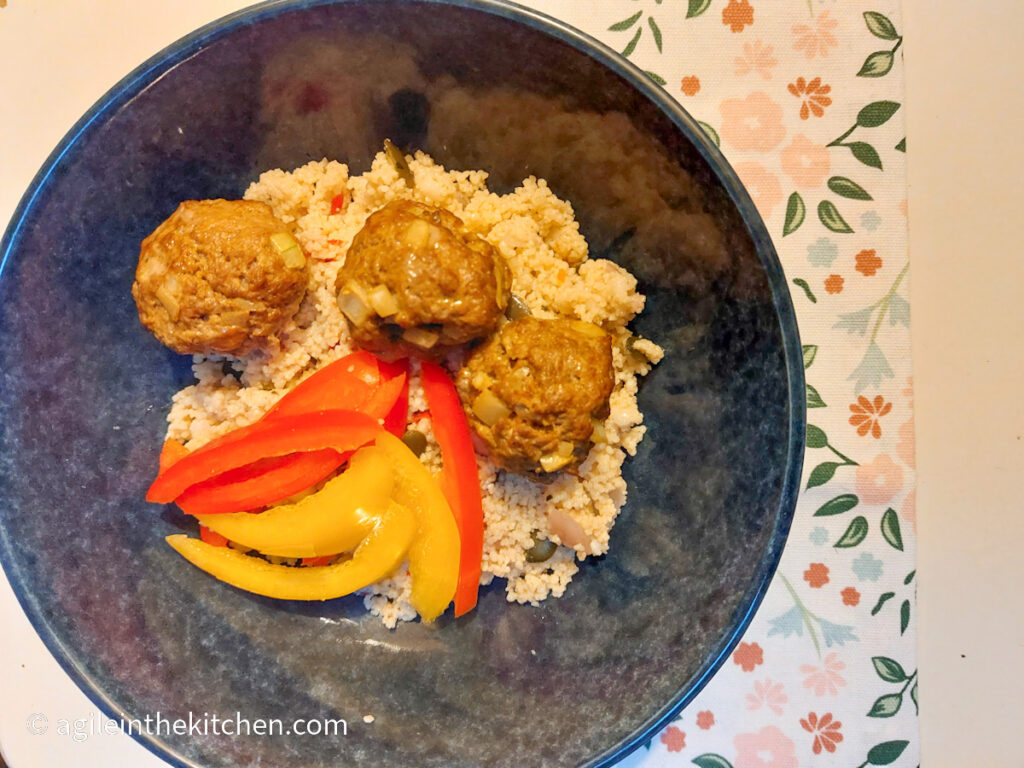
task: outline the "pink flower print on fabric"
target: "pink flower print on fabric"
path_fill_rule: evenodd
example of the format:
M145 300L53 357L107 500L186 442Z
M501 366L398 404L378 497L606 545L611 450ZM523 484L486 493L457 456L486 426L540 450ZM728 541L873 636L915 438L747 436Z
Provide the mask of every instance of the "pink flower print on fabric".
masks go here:
M780 716L783 712L783 705L788 702L788 698L784 691L783 683L773 681L770 677L754 683L754 692L746 695L747 710L756 711L765 706L775 714Z
M826 695L837 696L840 688L845 687L846 683L840 672L845 669L845 665L839 658L837 653L833 652L826 656L821 667L810 665L802 665L799 670L806 676L803 683L804 687L813 690L814 694L820 697Z
M787 737L780 729L774 726L767 726L756 733L738 734L733 740L737 752L733 768L798 768L794 742Z

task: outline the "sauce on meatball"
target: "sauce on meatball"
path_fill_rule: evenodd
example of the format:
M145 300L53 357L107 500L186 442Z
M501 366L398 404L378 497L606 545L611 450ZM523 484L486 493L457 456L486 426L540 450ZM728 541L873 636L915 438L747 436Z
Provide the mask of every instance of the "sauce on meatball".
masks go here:
M308 281L308 261L286 226L264 202L217 200L185 201L143 241L132 291L141 321L162 343L180 353L212 353L240 355L268 346L300 306Z
M479 444L505 470L540 478L562 469L572 470L586 459L593 442L595 424L602 424L609 414L609 398L615 384L610 335L594 324L568 319L543 319L527 316L506 323L489 341L471 351L457 378L458 391Z
M461 219L445 209L407 200L393 201L371 215L353 241L336 279L339 307L349 320L354 343L390 360L414 354L440 357L453 347L485 337L495 330L509 301L510 272L503 258L489 243L467 229Z

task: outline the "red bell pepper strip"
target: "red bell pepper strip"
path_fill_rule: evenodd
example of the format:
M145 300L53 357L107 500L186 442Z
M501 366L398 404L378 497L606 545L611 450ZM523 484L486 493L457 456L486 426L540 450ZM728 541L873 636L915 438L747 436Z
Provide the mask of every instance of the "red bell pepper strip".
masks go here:
M330 214L333 215L343 212L346 204L346 196L344 192L341 192L333 197L331 201Z
M385 380L392 380L402 377L402 386L400 394L389 412L384 418L384 428L389 432L400 438L405 434L408 416L409 390L408 374L409 370L409 362L407 358L392 363L380 362L381 377Z
M483 510L477 463L468 422L457 392L449 376L441 366L429 361L422 361L421 375L423 387L432 416L433 431L441 450L443 463L441 485L458 525L461 543L459 576L454 601L454 616L459 617L476 606L481 572L483 541Z
M162 473L179 460L190 453L181 442L171 439L166 439L161 450L158 461L158 474Z
M360 356L349 355L326 366L303 381L282 397L262 418L266 418L281 415L290 415L317 410L327 410L341 408L352 410L364 410L363 406L373 397L378 388L380 377L374 361L373 368ZM388 403L383 413L373 414L383 418L392 405Z
M199 529L200 539L205 542L213 546L226 547L228 544L228 539L220 534L213 531L206 527L200 524Z
M212 443L202 446L170 467L152 483L146 495L147 502L166 503L173 501L191 486L232 470L263 459L297 452L318 451L329 448L339 453L352 451L374 439L383 430L372 416L358 412L342 410L328 410L266 419L235 430Z
M185 513L192 515L228 513L251 510L270 505L295 494L323 480L344 463L349 454L340 454L330 448L319 451L307 451L262 460L221 474L209 480L190 486L174 500Z
M337 555L324 555L322 556L301 558L301 566L324 566L330 563Z

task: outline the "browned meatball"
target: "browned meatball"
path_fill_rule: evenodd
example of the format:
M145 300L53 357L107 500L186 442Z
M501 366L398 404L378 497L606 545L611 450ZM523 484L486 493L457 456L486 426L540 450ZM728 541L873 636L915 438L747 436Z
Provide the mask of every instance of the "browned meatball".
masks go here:
M447 210L407 200L391 202L371 215L353 240L336 281L339 305L349 321L355 343L391 360L413 354L440 356L453 346L489 335L496 327L509 300L510 274L504 259L489 243L466 229L463 221Z
M143 241L132 291L141 321L161 342L180 353L216 353L240 355L265 346L297 310L309 282L306 256L285 225L264 202L219 200L183 201L175 212Z
M609 415L609 398L614 385L611 337L596 325L576 320L543 320L528 316L506 323L493 338L473 351L458 376L458 389L469 420L481 443L498 464L509 471L540 477L561 469L574 469L586 458L591 448L595 422L601 422Z

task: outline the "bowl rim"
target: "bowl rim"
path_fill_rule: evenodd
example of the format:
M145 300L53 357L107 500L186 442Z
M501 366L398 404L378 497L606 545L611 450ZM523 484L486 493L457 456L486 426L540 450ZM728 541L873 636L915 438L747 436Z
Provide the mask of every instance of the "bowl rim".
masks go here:
M640 68L603 43L560 19L507 0L374 0L396 4L436 4L479 11L513 21L564 42L619 75L660 110L692 144L708 164L738 210L766 274L780 328L788 382L789 428L782 488L765 554L735 613L731 630L725 633L699 668L693 681L680 689L665 705L628 736L581 764L587 768L604 768L618 762L650 740L699 694L733 651L750 624L765 595L780 562L795 512L802 469L806 422L805 384L802 349L792 298L772 239L748 192L719 148L687 111ZM159 50L109 88L76 122L47 157L17 205L0 242L0 281L10 258L20 244L23 225L65 157L97 122L121 108L165 73L206 46L239 28L284 14L322 6L356 4L370 0L265 0L215 19ZM0 559L13 591L33 628L56 661L82 691L107 717L130 719L94 681L75 654L53 631L42 609L13 566L12 547L5 528L0 525ZM179 768L202 768L178 752L160 737L130 730L131 737L161 759Z

